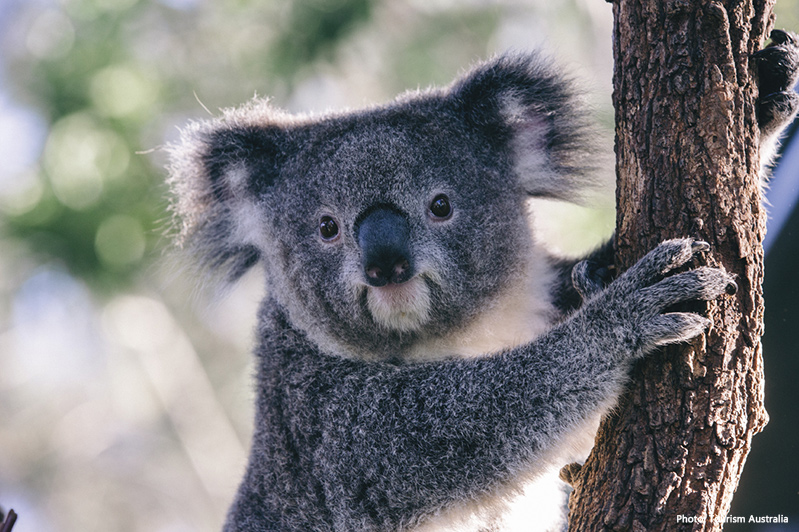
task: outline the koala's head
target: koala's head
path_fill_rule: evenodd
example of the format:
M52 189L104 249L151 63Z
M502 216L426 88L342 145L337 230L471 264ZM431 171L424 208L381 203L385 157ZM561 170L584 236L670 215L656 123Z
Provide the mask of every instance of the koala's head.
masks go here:
M360 356L390 357L420 339L436 337L466 325L511 288L523 274L533 248L527 217L526 199L531 196L574 199L586 182L585 125L566 83L537 57L505 57L480 65L446 89L410 93L383 107L313 118L288 116L261 100L225 113L220 119L193 124L184 131L181 143L170 147L170 171L183 243L196 251L200 261L235 278L257 262L264 262L269 295L286 311L290 321L325 348Z

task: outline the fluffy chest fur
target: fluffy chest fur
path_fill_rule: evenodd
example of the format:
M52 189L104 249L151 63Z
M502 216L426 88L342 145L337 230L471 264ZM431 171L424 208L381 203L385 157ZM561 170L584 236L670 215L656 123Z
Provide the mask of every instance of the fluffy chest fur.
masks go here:
M555 281L556 274L543 254L535 246L530 250L525 270L515 283L507 287L502 294L478 315L468 326L442 337L424 341L412 347L406 359L412 362L439 360L450 358L470 358L490 355L528 343L551 328L559 313L553 304L550 290Z
M432 516L413 530L417 532L470 531L499 530L510 532L540 532L561 530L565 526L567 487L558 477L558 471L564 464L584 459L591 448L600 417L596 417L574 428L563 440L563 445L528 467L522 466L511 480L498 484L494 489L480 496L449 507ZM417 346L410 358L417 361L457 357L464 358L483 357L529 343L551 328L560 314L552 302L550 290L557 276L548 261L535 252L531 252L526 271L517 284L511 288L466 329L446 337ZM542 462L550 463L548 467L542 467Z

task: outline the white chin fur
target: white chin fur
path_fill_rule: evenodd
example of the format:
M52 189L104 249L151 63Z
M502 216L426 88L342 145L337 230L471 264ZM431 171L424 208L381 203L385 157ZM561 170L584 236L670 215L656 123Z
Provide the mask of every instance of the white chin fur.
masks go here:
M430 293L428 285L418 276L400 285L390 284L380 287L367 287L367 302L368 308L374 320L385 328L401 332L409 332L418 329L428 321L430 312Z

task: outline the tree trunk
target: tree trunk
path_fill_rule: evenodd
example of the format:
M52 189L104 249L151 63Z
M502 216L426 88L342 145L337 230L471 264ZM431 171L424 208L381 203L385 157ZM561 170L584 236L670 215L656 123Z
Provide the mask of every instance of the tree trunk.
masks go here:
M617 193L616 264L623 271L664 239L688 235L711 243L707 263L722 266L735 275L739 289L735 296L695 307L706 310L714 324L707 334L688 345L673 346L648 357L635 367L629 392L621 400L617 413L604 421L597 436L595 447L579 476L570 503L570 531L613 530L721 530L754 435L763 428L768 419L763 405L763 377L760 338L763 331L763 240L766 220L759 185L758 129L755 116L756 84L749 56L760 47L771 24L773 0L615 0L614 5L614 104L616 111Z

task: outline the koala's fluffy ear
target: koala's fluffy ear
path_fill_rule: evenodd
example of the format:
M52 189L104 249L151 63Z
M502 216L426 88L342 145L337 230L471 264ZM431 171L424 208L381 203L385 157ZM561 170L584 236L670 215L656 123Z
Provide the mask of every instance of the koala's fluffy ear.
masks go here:
M243 108L225 111L221 118L191 124L181 132L180 141L167 147L169 155L169 182L173 195L172 209L179 227L177 238L179 245L190 252L193 258L200 262L199 266L221 271L230 281L238 278L259 260L258 242L260 237L262 212L259 208L259 198L274 182L289 151L289 136L280 124L285 117L263 101L254 101Z
M511 165L522 186L531 196L553 198L571 201L581 201L582 192L594 185L591 176L594 166L592 140L596 133L582 110L586 106L577 100L569 80L554 70L551 62L534 54L504 55L477 67L453 85L450 94L472 127L482 130L489 142L498 143L497 148L510 151Z

